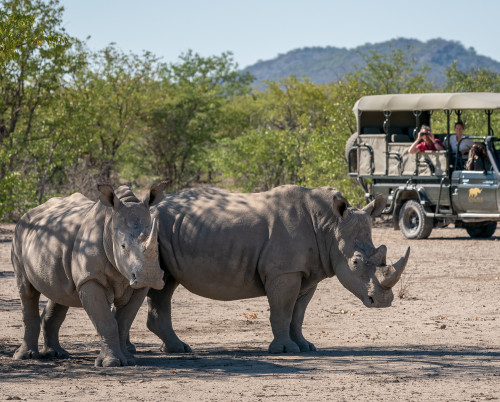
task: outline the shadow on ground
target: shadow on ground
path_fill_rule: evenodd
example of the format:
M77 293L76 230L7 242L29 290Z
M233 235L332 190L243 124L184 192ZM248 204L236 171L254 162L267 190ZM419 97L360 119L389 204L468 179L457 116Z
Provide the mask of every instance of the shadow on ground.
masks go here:
M71 356L68 360L37 360L13 361L11 357L17 345L0 343L0 381L17 381L42 376L46 379L54 378L103 377L124 381L133 380L149 380L172 376L188 378L211 378L248 375L254 377L276 375L283 376L299 374L318 375L329 373L355 373L359 375L378 375L388 374L399 377L412 378L427 376L485 376L500 376L500 352L494 349L471 347L453 348L434 345L424 347L412 346L390 348L386 347L341 347L293 355L270 355L266 351L248 348L242 349L237 347L224 349L210 347L192 354L166 355L159 352L158 345L137 343L137 366L114 368L93 368L94 359L97 355L97 344L89 345L75 345L69 349ZM79 351L71 353L75 348Z

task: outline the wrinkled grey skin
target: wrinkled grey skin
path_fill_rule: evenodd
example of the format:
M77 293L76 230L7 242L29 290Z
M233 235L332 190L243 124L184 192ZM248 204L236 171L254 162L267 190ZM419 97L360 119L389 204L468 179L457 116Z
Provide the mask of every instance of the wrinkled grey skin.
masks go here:
M235 194L216 189L197 189L177 194L166 195L163 201L152 209L159 220L160 264L167 274L165 287L161 290L150 290L148 294L148 328L163 340L165 352L190 352L190 347L179 339L172 328L171 317L171 297L179 283L195 294L218 300L233 300L267 296L270 307L270 320L274 338L268 350L272 353L315 351L314 345L306 340L302 333L302 324L307 306L321 280L336 275L342 284L362 301L368 307L389 307L394 296L391 289L399 279L408 259L409 251L393 266L386 266L386 246L374 247L371 237L371 217L378 216L386 205L385 200L379 197L361 210L351 207L339 193L330 188L309 189L295 186L282 186L268 192L251 194Z
M93 202L79 193L63 198L53 198L25 214L16 226L12 248L12 261L22 303L25 331L23 343L14 354L14 359L39 358L38 341L41 325L44 336L43 356L65 358L69 353L59 345L59 330L69 307L84 307L101 338L101 351L95 362L96 366L114 366L135 364L134 357L126 348L127 334L134 318L147 293L149 288L161 289L164 285L163 276L158 260L157 223L152 221L149 208L160 200L163 195L163 185L153 188L145 202L139 201L128 187L122 186L114 192L111 186L100 185L100 202ZM39 310L39 299L41 293L49 299L40 321Z

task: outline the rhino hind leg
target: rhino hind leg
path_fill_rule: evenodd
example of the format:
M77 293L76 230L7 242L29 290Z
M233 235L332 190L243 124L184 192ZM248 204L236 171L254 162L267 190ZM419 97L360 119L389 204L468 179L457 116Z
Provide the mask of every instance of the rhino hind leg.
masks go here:
M266 292L270 307L270 321L274 338L269 347L269 353L298 353L301 351L299 345L291 338L290 329L293 313L299 294L302 276L301 272L294 272L280 275L270 280L266 281L265 286Z
M316 286L315 286L309 290L298 298L295 304L290 327L290 334L292 339L299 347L301 352L316 351L316 347L305 339L302 333L302 326L306 309L316 290Z
M63 359L69 357L69 353L65 349L60 346L59 339L59 330L66 317L69 307L64 305L58 304L51 300L49 300L42 314L42 331L44 338L44 344L41 355L46 358L59 358Z
M148 329L159 337L164 342L160 349L163 353L188 353L192 352L191 346L181 341L177 336L172 326L171 307L171 300L174 292L179 284L172 276L168 275L166 279L164 288L160 290L151 289L148 294L148 312L147 325Z
M38 343L40 328L39 302L40 294L31 284L23 274L21 274L22 276L17 278L21 302L22 304L22 311L24 326L24 336L22 344L14 353L13 358L17 360L24 359L39 358ZM21 270L16 270L16 274L17 276Z

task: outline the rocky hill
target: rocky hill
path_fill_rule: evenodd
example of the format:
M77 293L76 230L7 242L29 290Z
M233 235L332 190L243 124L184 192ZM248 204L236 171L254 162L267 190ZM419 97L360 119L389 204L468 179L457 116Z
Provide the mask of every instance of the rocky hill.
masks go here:
M256 85L260 86L265 81L277 81L290 75L305 76L318 85L341 79L343 75L364 65L362 54L369 54L373 51L380 53L388 53L395 49L400 49L410 57L416 59L416 68L425 65L429 67L428 79L439 85L445 84L445 71L454 61L458 61L457 67L463 71L479 67L486 68L500 73L500 62L485 56L478 55L473 48L466 49L460 42L438 39L434 39L424 42L414 39L399 38L377 44L367 44L351 49L331 47L311 47L293 50L267 61L260 61L244 69L256 77Z

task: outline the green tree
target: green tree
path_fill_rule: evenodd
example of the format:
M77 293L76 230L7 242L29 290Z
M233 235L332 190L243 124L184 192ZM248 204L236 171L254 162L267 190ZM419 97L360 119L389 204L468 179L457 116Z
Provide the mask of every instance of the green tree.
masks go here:
M408 48L406 53L401 49L393 48L391 52L383 53L372 51L361 55L365 63L363 67L352 73L347 74L344 78L348 81L358 81L363 90L364 95L381 94L412 93L420 93L427 92L433 88L432 83L428 82L426 76L429 68L425 66L416 70L414 66L416 65L416 60L409 52L412 48Z
M35 204L38 197L40 180L37 160L33 160L33 155L39 155L36 138L38 133L34 130L40 111L54 100L54 95L62 85L65 75L79 67L69 49L75 41L68 37L61 26L61 9L56 0L45 2L39 0L25 1L2 1L2 7L0 11L2 43L0 55L0 200L0 216L15 216L25 209L20 199L28 206Z
M83 189L87 192L93 191L97 182L117 182L122 169L127 171L127 165L134 164L139 157L129 145L144 134L144 125L141 119L148 102L148 88L157 82L159 64L156 57L146 52L140 57L133 54L124 54L112 44L102 50L89 55L88 67L75 76L72 87L72 106L75 111L72 121L72 138L83 137L85 146L82 147L80 157L75 165L70 166L73 185Z
M318 86L307 80L292 76L277 83L268 83L267 90L255 94L253 100L254 106L246 108L254 114L257 109L256 117L250 118L251 125L242 135L235 137L227 137L219 140L219 148L215 159L223 178L223 182L232 183L234 187L247 191L266 190L281 184L295 184L313 186L327 186L331 185L345 188L343 180L346 176L345 160L338 166L337 152L341 159L344 152L339 150L338 144L342 142L341 135L337 131L336 99L331 97L333 92L330 86Z
M500 92L500 74L484 68L473 68L467 71L462 71L458 69L456 62L446 70L446 90L450 92ZM470 135L476 135L481 136L490 135L487 131L487 115L482 111L463 111L460 118L466 125L466 133ZM491 119L493 127L498 127L500 120L497 112L492 114ZM453 131L453 125L454 121L452 121L451 131ZM455 116L457 120L459 116Z
M457 62L456 62L446 70L446 90L450 92L500 92L500 74L499 74L488 69L480 68L473 68L467 71L460 71L457 66Z
M207 154L215 139L220 126L228 123L223 117L224 108L232 98L249 93L249 86L253 79L250 75L237 72L237 65L233 62L231 53L225 53L220 56L204 58L190 51L180 57L181 63L164 66L163 79L158 85L149 108L145 111L144 118L147 128L145 145L143 149L144 157L150 160L151 173L155 176L167 179L175 186L184 186L193 181L200 181L204 175L206 180L211 180L212 169Z

